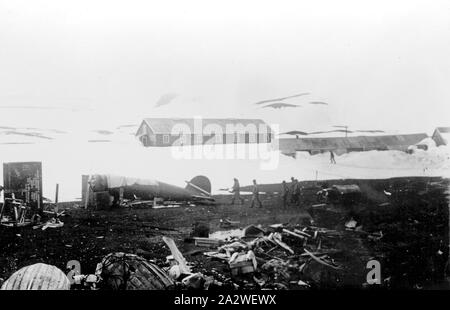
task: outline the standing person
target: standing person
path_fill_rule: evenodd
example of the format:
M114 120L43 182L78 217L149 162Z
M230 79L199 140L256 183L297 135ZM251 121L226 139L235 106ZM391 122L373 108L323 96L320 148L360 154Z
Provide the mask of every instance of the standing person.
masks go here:
M297 179L296 179L292 177L291 180L292 180L290 194L291 192L291 197L290 202L295 205L296 203L297 205L298 198L296 194L296 190L298 182Z
M282 205L283 209L287 209L287 200L289 192L289 188L288 187L286 181L283 180L281 186L281 192Z
M331 150L330 151L330 163L332 164L336 164L334 152Z
M298 187L300 186L297 179L295 179L292 181L291 192L291 202L293 205L297 205L298 201L298 192L299 188Z
M294 179L294 184L292 190L292 203L295 205L297 205L299 201L300 187L300 183L299 185L298 179Z
M294 197L295 182L295 178L293 177L291 177L291 181L289 193L290 197L289 201L291 202L289 203L293 203L295 198Z
M251 207L252 209L256 201L260 208L262 208L262 204L259 198L259 189L256 180L253 180L253 189L252 194L253 192L251 203L250 209Z
M237 200L241 202L238 204L242 205L244 200L244 199L240 197L240 186L239 182L237 178L234 178L234 182L231 193L234 193L231 203L231 205L234 205L236 201Z
M296 183L294 191L295 199L295 203L298 205L300 205L301 187L301 186L298 180L296 178Z

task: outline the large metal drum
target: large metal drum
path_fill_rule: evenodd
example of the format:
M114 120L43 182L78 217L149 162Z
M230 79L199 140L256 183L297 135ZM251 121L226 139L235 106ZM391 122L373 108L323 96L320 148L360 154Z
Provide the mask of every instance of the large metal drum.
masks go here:
M157 266L149 262L145 259L136 255L118 252L109 254L104 258L97 268L96 274L101 277L101 288L113 290L163 290L172 288L174 284L173 280L163 271Z
M20 269L11 275L11 277L4 282L0 290L70 290L70 283L68 278L61 270L54 266L41 263L38 263L33 265L27 266Z

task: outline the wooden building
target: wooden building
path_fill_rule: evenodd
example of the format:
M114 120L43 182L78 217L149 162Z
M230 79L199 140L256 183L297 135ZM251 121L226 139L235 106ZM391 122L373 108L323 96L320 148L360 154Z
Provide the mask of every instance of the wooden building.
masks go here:
M176 118L146 118L142 122L137 131L136 136L144 146L149 147L154 146L161 147L179 145L212 144L249 143L271 143L273 135L271 128L263 121L259 119L198 119Z
M293 155L297 152L301 151L308 152L313 155L315 154L332 151L337 154L341 154L350 152L361 151L380 150L378 151L389 150L394 150L407 151L409 146L416 144L426 138L428 134L422 133L416 134L391 135L369 136L337 137L298 138L293 138L279 139L279 147L282 153L289 155Z
M450 136L450 127L437 127L434 132L432 136L432 139L435 141L436 145L436 146L447 145L448 145Z

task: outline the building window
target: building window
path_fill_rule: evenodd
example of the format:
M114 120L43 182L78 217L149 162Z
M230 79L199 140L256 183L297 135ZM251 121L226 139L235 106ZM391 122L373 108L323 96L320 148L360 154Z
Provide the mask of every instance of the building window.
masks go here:
M267 142L268 138L268 135L267 135L263 133L264 134L260 134L259 143L263 143Z
M192 144L192 142L191 135L187 134L180 134L180 139L181 145L188 145Z
M141 141L144 146L149 146L148 137L145 135L141 137Z
M197 144L203 144L203 136L201 135L196 135L196 138Z
M250 134L249 133L245 133L244 138L244 143L249 144L250 142Z
M169 144L169 135L163 135L163 143L165 144Z
M178 137L176 141L174 142L181 146L185 146L183 145L187 144L187 140L186 135L184 135L180 132Z
M217 144L222 144L224 143L222 137L223 139L222 135L218 135L214 134L215 142Z

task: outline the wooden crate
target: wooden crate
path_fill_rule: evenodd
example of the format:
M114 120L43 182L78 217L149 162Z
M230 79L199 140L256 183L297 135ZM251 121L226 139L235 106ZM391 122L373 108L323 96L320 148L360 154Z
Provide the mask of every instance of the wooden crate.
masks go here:
M215 248L220 247L223 243L223 241L218 239L214 239L198 237L195 237L194 239L196 247L197 246L202 247Z
M230 265L231 272L233 276L238 276L236 275L251 273L255 271L254 269L253 262L250 260L247 260L243 261L239 261L228 264Z

